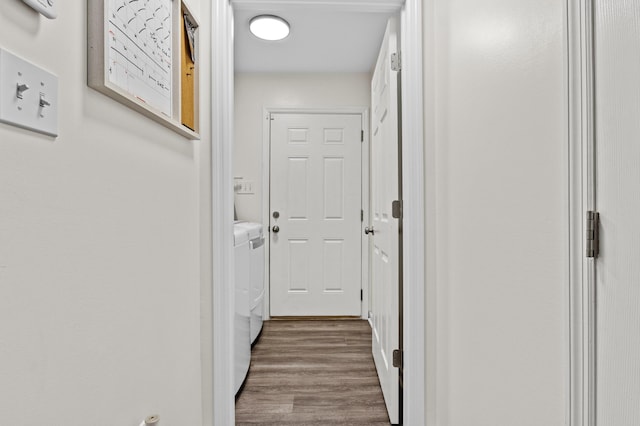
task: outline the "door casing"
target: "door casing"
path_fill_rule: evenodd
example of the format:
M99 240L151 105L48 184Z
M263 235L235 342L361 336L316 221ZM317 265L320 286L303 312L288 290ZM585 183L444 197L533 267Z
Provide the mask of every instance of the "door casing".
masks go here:
M594 113L593 6L592 0L567 0L568 65L569 139L569 272L569 295L570 307L569 330L569 363L570 367L568 420L569 426L595 426L596 395L595 390L595 311L594 307L595 261L585 257L586 211L595 209L595 145L594 134L595 126Z
M428 382L430 391L435 384L436 358L427 354L435 354L435 325L432 321L427 333L426 315L428 304L424 297L435 292L436 284L434 268L427 276L424 270L435 264L435 252L425 252L425 246L435 244L435 234L431 233L428 241L425 234L435 223L424 212L434 212L433 195L425 196L425 154L430 150L424 146L423 61L423 0L309 0L304 6L354 12L387 11L399 11L401 21L401 47L403 66L402 107L404 112L402 126L404 216L403 263L404 282L403 301L404 369L406 373L403 384L403 418L406 425L434 425L427 414L435 408L436 392L426 392ZM235 423L232 369L227 367L233 362L233 293L229 283L233 282L232 252L233 188L232 164L233 156L233 9L230 1L212 2L211 13L213 48L211 59L212 91L218 95L212 97L211 143L212 191L212 239L215 243L212 252L212 283L202 282L202 318L212 318L213 324L211 328L203 326L201 335L203 374L203 416L205 424L230 425ZM425 10L431 14L430 2L425 2Z
M263 159L262 192L263 196L262 203L262 223L266 226L271 222L270 215L270 188L271 166L270 156L271 148L270 115L276 113L321 114L359 114L362 118L362 128L364 132L361 155L362 175L361 201L364 212L364 217L368 217L369 207L369 106L355 106L353 107L295 108L279 107L263 107ZM369 288L368 284L369 270L369 248L366 239L361 238L361 286L363 293L361 304L361 318L366 319L368 314L369 307L368 302ZM265 261L265 290L263 316L264 320L270 320L270 262ZM270 243L265 245L265 258L270 259ZM365 224L361 222L361 229Z
M596 121L595 112L596 94L594 37L595 27L594 0L568 0L568 59L570 138L570 227L571 237L570 242L571 300L571 384L570 426L597 426L596 415L598 400L596 377L597 337L596 330L597 323L596 259L585 257L586 211L596 211Z

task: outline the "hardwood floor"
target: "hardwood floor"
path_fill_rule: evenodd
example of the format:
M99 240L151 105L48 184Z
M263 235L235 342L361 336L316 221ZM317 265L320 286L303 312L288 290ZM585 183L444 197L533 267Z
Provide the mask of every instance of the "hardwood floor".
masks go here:
M362 320L272 320L264 323L264 328L258 344L253 348L251 368L244 387L236 402L236 425L297 425L364 425L373 426L390 425L371 354L371 330L369 324Z

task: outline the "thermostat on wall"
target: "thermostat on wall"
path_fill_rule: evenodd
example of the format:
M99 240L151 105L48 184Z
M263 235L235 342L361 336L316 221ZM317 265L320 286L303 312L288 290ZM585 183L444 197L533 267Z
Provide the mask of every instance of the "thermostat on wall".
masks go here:
M50 19L56 19L57 15L55 8L55 0L23 0L24 4L25 3L46 17Z

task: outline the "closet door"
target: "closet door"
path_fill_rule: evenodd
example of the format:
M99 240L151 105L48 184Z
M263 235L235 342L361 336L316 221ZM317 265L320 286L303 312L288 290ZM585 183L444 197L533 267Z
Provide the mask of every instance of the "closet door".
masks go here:
M596 264L596 426L640 426L640 222L639 218L640 210L640 2L621 0L595 0L595 110L596 176L596 208L600 215L600 251Z
M400 415L400 405L399 401L401 370L394 362L394 350L401 350L400 341L401 262L400 257L401 237L400 233L401 221L393 211L393 202L400 199L399 144L398 70L392 63L397 54L397 38L395 20L390 20L387 27L372 79L372 91L371 208L372 216L368 233L372 240L371 293L372 352L390 419L393 424L398 424Z

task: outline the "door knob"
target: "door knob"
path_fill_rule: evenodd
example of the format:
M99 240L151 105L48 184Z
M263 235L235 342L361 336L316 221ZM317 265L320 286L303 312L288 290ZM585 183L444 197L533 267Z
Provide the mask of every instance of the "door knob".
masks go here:
M374 235L375 231L374 233L374 228L372 227L366 227L365 226L364 233L368 235L369 234Z
M278 233L279 231L279 227L278 225L274 225L272 228L273 233Z

